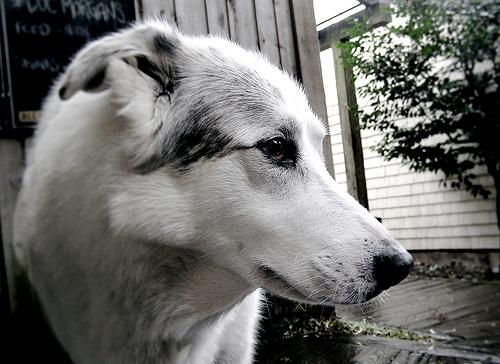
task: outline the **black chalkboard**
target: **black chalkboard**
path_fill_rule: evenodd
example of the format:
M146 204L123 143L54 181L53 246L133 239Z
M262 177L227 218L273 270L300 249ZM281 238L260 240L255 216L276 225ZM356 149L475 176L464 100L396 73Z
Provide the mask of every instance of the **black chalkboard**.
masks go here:
M89 41L109 32L125 27L135 18L134 0L0 0L2 8L3 36L3 49L6 61L1 68L6 68L7 82L5 86L10 92L10 101L7 105L10 109L10 127L19 128L32 126L37 121L42 102L56 77L65 69L73 54Z

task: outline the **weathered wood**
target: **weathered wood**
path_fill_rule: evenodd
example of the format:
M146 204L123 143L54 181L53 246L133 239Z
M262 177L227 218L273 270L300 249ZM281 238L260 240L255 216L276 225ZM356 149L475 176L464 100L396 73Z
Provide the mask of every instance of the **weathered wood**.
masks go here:
M334 44L332 44L336 81L339 110L339 114L343 146L346 174L348 192L361 204L369 209L365 174L363 153L359 121L358 117L355 111L357 107L356 93L352 68L345 65L342 60L342 50Z
M135 9L135 13L136 19L142 19L143 17L143 1L141 0L134 0Z
M488 254L489 262L490 267L493 273L499 273L500 269L500 252L496 251L498 252L492 252ZM500 191L496 191L496 193L500 193ZM500 241L499 243L499 248L500 246Z
M214 34L230 37L229 23L227 7L225 0L206 0L206 6L208 26L209 33Z
M230 35L232 40L238 43L245 48L257 50L259 49L259 43L255 13L254 0L227 0L227 5L230 31Z
M281 64L280 57L279 44L276 23L274 4L272 0L255 0L255 7L259 44L260 51L264 53L273 64L280 66Z
M319 46L312 0L292 0L292 14L295 24L298 57L300 65L300 77L310 101L312 109L323 121L328 130L328 118L322 77ZM324 139L323 146L323 150L326 166L331 175L334 176L333 156L331 150L331 143L329 135Z
M2 244L7 284L9 295L10 308L12 312L16 312L16 278L18 274L19 268L16 261L13 248L13 215L18 193L20 186L23 167L23 153L21 144L16 140L0 139L0 214L2 238Z
M382 348L380 354L387 350L401 351L400 355L405 351L404 360L399 359L394 361L391 360L387 361L377 360L376 363L403 363L407 364L411 363L415 364L426 363L467 363L472 362L477 363L481 362L490 363L500 363L500 357L487 353L478 351L473 348L456 348L451 345L443 345L435 346L433 350L429 350L429 344L407 340L394 339L394 338L361 335L352 337L360 346L377 347ZM363 355L355 357L354 363L365 363ZM449 358L449 361L442 358Z
M350 36L349 32L347 30L351 28L354 21L359 20L368 19L369 25L368 30L387 24L392 20L391 16L388 10L390 5L385 1L379 1L378 3L372 6L367 6L366 9L349 17L331 25L319 31L319 42L321 51L329 49L333 41L347 40Z
M29 136L24 139L24 146L23 151L24 159L26 160L31 152L31 150L33 146L34 138L33 136Z
M207 15L204 0L183 0L175 2L175 8L177 23L178 26L181 31L187 34L194 35L202 35L208 33Z
M151 17L161 17L167 20L173 24L176 24L175 5L173 0L145 0L139 1L141 4L142 12L141 16L144 18Z
M278 37L279 50L281 63L281 67L292 75L298 78L294 35L294 31L291 17L290 4L289 0L274 0L276 22Z
M495 359L491 362L500 362L500 346L491 344L499 341L497 322L500 318L500 286L498 282L477 282L446 279L420 279L416 281L412 278L392 288L386 303L370 306L359 312L339 308L337 312L339 316L345 319L357 321L366 319L379 325L388 327L395 326L413 330L417 330L429 334L432 327L439 336L435 337L435 350L444 349L444 344L450 343L447 349L456 354L460 350L465 349L464 355L467 351L480 352ZM389 346L396 344L398 348L406 350L404 346L404 342L388 341ZM447 334L451 336L448 341Z

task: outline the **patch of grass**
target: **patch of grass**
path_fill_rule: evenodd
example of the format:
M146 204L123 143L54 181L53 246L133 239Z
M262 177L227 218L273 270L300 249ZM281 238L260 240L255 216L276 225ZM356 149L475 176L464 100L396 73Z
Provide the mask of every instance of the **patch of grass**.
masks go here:
M318 306L300 305L276 297L268 296L263 312L264 319L260 331L256 362L262 364L289 363L314 364L351 363L359 349L360 344L356 340L356 335L371 335L415 341L424 341L430 337L412 331L398 328L386 327L364 321L356 322L337 319L334 308Z
M430 338L430 337L417 332L405 329L392 327L387 327L368 322L364 320L360 322L341 320L337 318L325 319L310 318L307 322L301 322L300 326L295 325L293 321L286 318L283 321L289 321L284 324L285 330L282 335L286 339L296 338L300 337L305 338L311 337L318 338L335 338L344 336L363 335L369 335L415 341L423 341Z

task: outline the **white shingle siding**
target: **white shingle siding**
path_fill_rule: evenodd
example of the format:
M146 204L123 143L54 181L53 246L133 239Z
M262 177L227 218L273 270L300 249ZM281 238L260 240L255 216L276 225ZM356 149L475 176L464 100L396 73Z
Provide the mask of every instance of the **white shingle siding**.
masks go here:
M362 130L362 136L365 168L370 208L374 215L382 218L384 224L403 245L409 249L500 249L500 237L496 220L494 187L493 193L488 200L473 197L470 193L446 188L440 182L442 175L431 173L416 173L411 171L399 161L385 161L375 152L369 149L381 139L380 133L372 130ZM333 155L337 182L347 191L344 160L338 111L332 50L325 50L321 55ZM488 186L493 186L493 180L484 171L479 173L481 181Z

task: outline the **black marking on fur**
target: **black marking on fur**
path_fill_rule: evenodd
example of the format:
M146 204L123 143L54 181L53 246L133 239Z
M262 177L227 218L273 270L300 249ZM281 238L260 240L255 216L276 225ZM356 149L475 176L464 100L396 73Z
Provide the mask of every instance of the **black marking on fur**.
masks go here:
M136 56L137 67L139 71L140 71L154 80L159 84L161 88L156 97L166 96L170 99L170 98L174 91L175 86L173 69L166 67L166 69L163 69L149 60L146 56Z
M62 100L66 100L67 98L65 94L67 89L67 85L63 85L59 90L59 96Z
M218 156L226 155L235 149L230 147L231 139L229 136L225 135L215 126L219 117L214 114L211 106L203 101L193 105L185 117L188 122L180 126L182 128L179 132L172 144L163 144L161 152L137 168L142 173L148 173L171 162L178 170L183 171L187 170L191 164L203 159L205 160Z
M208 159L222 152L232 140L224 134L215 126L219 118L214 112L211 105L205 102L199 102L191 107L185 118L190 122L184 126L174 147L174 152L178 165L185 167L203 158Z
M168 78L166 84L162 85L162 89L158 95L156 96L160 97L163 96L167 96L169 99L170 101L170 98L174 91L174 87L175 85L172 79L173 78Z
M160 154L156 154L151 158L145 162L133 168L140 174L148 174L170 163L180 172L185 172L189 170L192 164L198 161L227 156L228 155L239 150L244 150L254 148L250 146L233 146L235 147L230 147L205 155L202 153L198 156L191 155L185 158L182 158L177 161L172 161L173 158L166 157L165 155ZM202 151L204 149L199 147L198 151Z
M203 128L196 128L193 130L185 130L179 139L174 149L176 156L180 157L177 161L178 165L184 168L201 159L209 159L220 154L231 141L230 138L222 134L215 127L207 127Z
M155 64L150 61L147 57L143 56L136 56L137 66L138 69L146 75L153 79L161 85L163 85L165 81L163 75L163 73L159 67Z
M83 90L88 91L93 90L99 87L103 82L105 78L106 70L106 68L102 68L88 80L86 84L84 85Z
M173 56L178 46L178 40L174 37L168 37L164 34L159 33L154 37L153 41L153 45L155 50L160 53L165 53L169 56Z
M203 79L199 86L203 90L212 90L212 95L208 97L198 90L184 90L183 85L191 77L199 77L199 75L192 75L181 66L175 68L168 59L169 67L160 66L163 75L170 75L165 80L172 80L162 85L163 89L157 96L168 95L177 92L172 100L173 108L178 103L186 103L190 105L189 109L180 108L182 115L176 113L173 122L177 124L172 128L173 135L166 136L158 151L146 161L134 168L140 173L150 173L157 169L167 165L176 169L180 172L186 171L196 162L225 156L237 150L255 148L255 145L248 146L236 145L230 133L224 133L218 125L223 125L232 109L244 118L250 121L258 114L260 121L275 117L274 108L269 106L269 102L262 102L263 98L279 100L281 96L279 90L253 70L248 70L243 67L227 72L214 68L209 62L203 71ZM158 34L154 39L155 48L159 51L166 52L175 52L176 39L171 39L162 34ZM157 74L155 68L144 62L140 67L146 69L145 73ZM278 132L288 137L295 133L292 126L283 126L287 129ZM225 64L225 57L215 52L210 57L221 58L220 64Z

